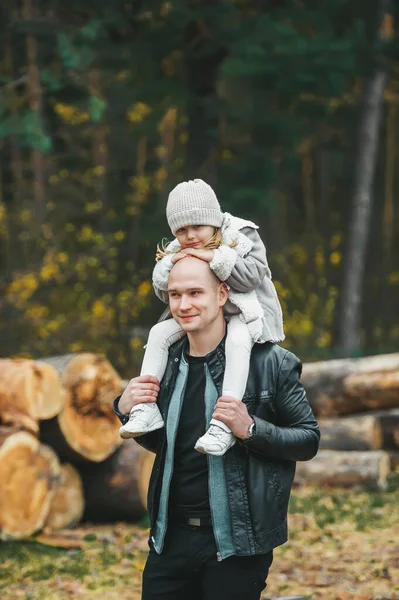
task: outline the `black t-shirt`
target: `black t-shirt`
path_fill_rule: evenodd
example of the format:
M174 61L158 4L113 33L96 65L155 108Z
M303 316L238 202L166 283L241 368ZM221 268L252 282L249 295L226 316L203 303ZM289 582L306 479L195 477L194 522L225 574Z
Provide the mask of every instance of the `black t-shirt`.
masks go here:
M210 512L208 482L208 465L207 456L196 451L194 447L197 439L205 433L206 424L205 415L205 364L210 355L203 357L193 357L186 355L189 368L185 391L175 443L174 462L174 468L169 497L169 507L171 516L176 515L180 517L210 517Z

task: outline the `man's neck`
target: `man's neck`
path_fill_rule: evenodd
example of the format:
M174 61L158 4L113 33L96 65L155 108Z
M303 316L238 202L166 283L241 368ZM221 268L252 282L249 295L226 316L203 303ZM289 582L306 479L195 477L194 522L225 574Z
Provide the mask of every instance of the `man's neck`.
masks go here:
M205 356L214 350L224 338L226 331L226 322L224 318L212 324L209 329L193 332L187 334L189 345L189 350L188 352L190 356L198 357Z

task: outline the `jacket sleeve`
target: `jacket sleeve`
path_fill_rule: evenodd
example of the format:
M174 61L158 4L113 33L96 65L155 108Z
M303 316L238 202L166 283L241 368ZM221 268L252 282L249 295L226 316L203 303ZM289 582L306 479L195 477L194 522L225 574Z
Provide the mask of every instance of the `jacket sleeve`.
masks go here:
M253 245L249 253L243 257L238 255L235 249L227 246L222 246L214 251L215 255L210 267L221 280L226 282L234 290L238 292L248 292L257 288L262 282L265 276L271 277L271 273L267 262L265 246L256 230L250 227L245 227L241 231L244 235L250 239Z
M283 359L278 376L275 403L277 424L273 424L257 417L253 416L255 423L255 435L245 442L246 448L266 456L295 461L304 461L312 459L318 451L320 436L320 432L317 422L307 399L306 393L300 379L302 368L301 362L295 355L287 351Z
M159 430L155 430L155 431L142 435L134 439L137 443L146 449L152 452L156 453L157 446L158 444ZM113 402L113 411L119 419L123 426L129 419L129 414L122 414L119 410L119 401L122 396L118 396Z
M166 304L168 304L168 295L167 291L168 287L168 280L169 274L173 265L171 261L172 255L167 255L160 259L156 264L153 270L152 278L154 291L157 296L160 300Z

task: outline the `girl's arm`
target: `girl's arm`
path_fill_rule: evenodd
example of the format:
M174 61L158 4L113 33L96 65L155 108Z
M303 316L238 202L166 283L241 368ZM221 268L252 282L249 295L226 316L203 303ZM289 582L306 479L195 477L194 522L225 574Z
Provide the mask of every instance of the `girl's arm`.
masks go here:
M271 274L266 257L266 249L257 231L251 227L245 227L241 231L246 237L250 239L253 245L248 254L244 257L239 256L235 249L227 246L222 246L214 251L214 258L209 265L219 279L226 282L230 286L237 292L248 292L258 288L265 276L271 278Z
M160 260L156 264L153 270L152 278L154 291L156 295L160 300L166 304L168 304L168 296L167 292L168 282L169 273L173 266L172 259L173 254L167 254Z

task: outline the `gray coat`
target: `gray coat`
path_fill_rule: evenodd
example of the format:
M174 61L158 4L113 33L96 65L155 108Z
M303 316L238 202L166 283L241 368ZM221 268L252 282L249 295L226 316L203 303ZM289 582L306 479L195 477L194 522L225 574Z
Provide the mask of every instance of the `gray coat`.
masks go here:
M214 251L215 257L210 263L210 267L219 279L227 284L229 288L229 301L225 307L225 313L227 317L236 314L240 314L242 319L248 326L253 342L278 342L284 339L283 319L281 306L271 276L271 272L267 262L266 249L257 231L258 227L253 223L233 216L225 212L222 228L222 245ZM163 302L168 303L167 288L168 277L172 266L171 258L172 254L181 250L177 240L173 240L167 247L168 254L157 263L153 272L153 284L155 293ZM161 318L170 318L170 311L165 311ZM233 243L237 244L233 248L229 245Z

